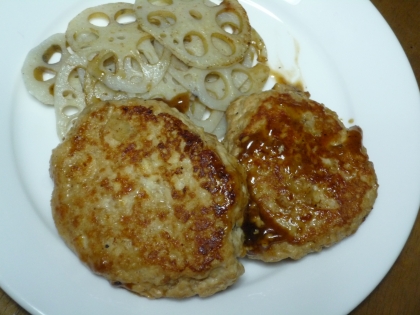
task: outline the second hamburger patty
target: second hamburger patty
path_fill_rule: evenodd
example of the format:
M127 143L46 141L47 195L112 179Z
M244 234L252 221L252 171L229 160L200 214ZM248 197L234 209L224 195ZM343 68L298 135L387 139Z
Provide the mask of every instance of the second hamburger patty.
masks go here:
M362 144L362 131L357 127L346 129L335 113L324 106L310 99L308 94L278 83L273 90L241 98L231 104L227 111L228 129L224 142L230 151L247 170L247 181L250 194L250 200L244 223L245 240L244 244L248 257L269 262L278 261L288 257L298 259L307 254L333 244L355 232L372 208L376 198L378 185L375 171Z

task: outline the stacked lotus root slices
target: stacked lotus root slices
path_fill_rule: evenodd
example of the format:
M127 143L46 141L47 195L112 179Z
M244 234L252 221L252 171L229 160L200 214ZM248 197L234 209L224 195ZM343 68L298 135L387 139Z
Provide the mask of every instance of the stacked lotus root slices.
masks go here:
M139 0L134 3L112 3L86 9L71 20L65 33L54 34L29 52L22 70L25 84L29 92L41 102L55 107L58 137L63 139L84 107L98 101L131 99L135 97L145 99L161 99L190 117L195 124L216 135L219 139L223 137L226 130L225 111L229 104L239 96L248 95L262 90L269 76L269 68L266 64L267 54L263 40L251 26L246 12L237 0L226 0L219 4L204 0ZM59 55L59 61L53 61L54 55Z

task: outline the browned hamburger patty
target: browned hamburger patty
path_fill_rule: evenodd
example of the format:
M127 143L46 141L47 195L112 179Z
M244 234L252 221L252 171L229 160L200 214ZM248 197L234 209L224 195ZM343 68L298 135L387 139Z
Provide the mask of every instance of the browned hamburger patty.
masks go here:
M279 261L288 257L298 259L311 252L320 250L337 242L355 232L371 210L377 195L378 184L374 169L362 144L362 130L358 127L345 128L335 113L324 106L310 99L308 94L284 85L276 85L273 90L238 99L227 109L228 130L224 142L228 149L247 170L247 178L250 200L245 216L243 228L245 233L244 245L248 257L269 262Z
M245 270L236 257L243 256L243 233L240 227L248 198L244 171L237 162L216 139L191 123L179 112L158 101L131 100L123 102L119 101L95 104L84 110L64 141L52 153L50 170L54 183L52 202L53 217L59 233L68 245L94 272L107 278L111 283L151 298L169 297L208 296L233 284Z

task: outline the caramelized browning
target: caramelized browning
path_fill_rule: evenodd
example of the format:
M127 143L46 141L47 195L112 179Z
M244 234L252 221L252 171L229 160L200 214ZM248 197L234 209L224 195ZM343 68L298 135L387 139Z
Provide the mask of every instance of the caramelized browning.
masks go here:
M351 234L371 209L376 195L376 176L362 143L362 131L358 126L346 130L335 114L323 106L306 98L295 97L290 93L277 93L270 91L257 102L258 106L243 101L237 108L245 106L244 110L252 111L252 115L246 123L245 127L233 135L227 135L228 141L235 142L234 150L239 161L247 169L247 182L250 193L250 201L244 218L245 245L249 256L269 261L275 261L286 257L299 258L303 253L294 253L289 249L295 247L307 248L311 251L330 245L344 235Z
M183 115L169 108L160 101L136 101L116 102L93 105L79 119L77 124L68 137L54 152L51 161L51 168L55 186L52 203L55 222L60 233L69 245L94 272L105 276L113 283L150 297L172 296L179 297L197 294L205 296L225 288L243 273L243 267L235 258L241 254L241 234L236 231L242 219L242 212L247 201L243 175L235 160L225 152L223 146L211 137L207 139L203 132L186 125ZM220 270L220 278L215 277L214 269ZM190 285L181 284L188 280Z

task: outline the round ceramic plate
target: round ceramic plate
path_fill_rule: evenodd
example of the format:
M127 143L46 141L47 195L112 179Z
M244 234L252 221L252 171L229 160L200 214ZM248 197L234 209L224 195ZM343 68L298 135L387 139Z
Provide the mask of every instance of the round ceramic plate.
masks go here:
M304 86L315 100L336 111L346 125L358 124L364 130L364 143L375 166L380 184L379 196L373 210L356 234L330 248L297 261L288 261L272 264L243 260L246 272L236 284L227 290L207 299L193 298L182 300L149 300L111 286L103 279L92 274L64 244L57 233L52 220L49 203L52 187L48 169L51 151L58 143L53 109L39 103L25 91L20 71L27 52L52 34L65 31L68 22L85 8L105 3L97 0L56 1L52 0L28 1L3 0L1 4L2 60L0 127L0 285L15 300L33 314L174 314L346 314L363 300L383 278L401 251L411 229L420 203L420 103L417 85L408 62L398 42L388 26L368 0L301 0L241 0L248 13L252 24L267 44L271 68L294 83Z

